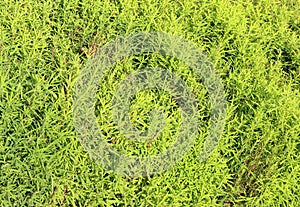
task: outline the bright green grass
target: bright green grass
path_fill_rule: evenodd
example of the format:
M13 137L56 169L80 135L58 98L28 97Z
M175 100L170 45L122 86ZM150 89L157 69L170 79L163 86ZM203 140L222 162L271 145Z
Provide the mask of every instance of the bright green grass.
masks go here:
M300 2L296 0L282 1L229 1L224 0L202 1L183 0L179 1L104 1L76 0L39 3L33 0L16 1L2 0L0 4L0 180L0 206L193 206L298 206L300 202L300 86ZM109 72L99 88L96 110L99 126L118 150L129 154L150 155L163 151L174 141L179 122L179 111L169 95L160 91L141 91L132 102L132 122L140 129L147 127L149 110L158 106L167 112L168 122L162 135L151 143L137 143L123 139L111 121L109 108L112 94L121 78L141 67L159 66L171 70L185 80L199 101L201 123L199 136L193 150L173 168L163 173L146 178L127 178L118 176L96 164L82 147L74 129L72 113L72 96L73 88L82 66L100 46L120 35L131 34L140 31L162 31L178 35L194 43L205 52L222 78L226 93L228 110L225 129L221 141L209 159L202 163L196 160L207 134L209 114L206 90L199 78L182 63L171 58L158 55L133 57L125 59Z

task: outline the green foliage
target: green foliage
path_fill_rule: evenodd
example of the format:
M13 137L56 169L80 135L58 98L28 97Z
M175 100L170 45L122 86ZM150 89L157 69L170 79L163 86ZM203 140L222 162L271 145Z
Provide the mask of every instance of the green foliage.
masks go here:
M300 18L300 4L298 0L282 1L230 1L226 0L200 1L183 0L107 1L78 0L62 1L39 1L27 0L21 1L1 0L0 5L0 201L1 206L205 206L297 206L300 202L300 131ZM149 125L149 111L158 106L168 115L168 122L162 135L150 143L137 143L121 138L110 118L110 101L119 81L135 70L144 67L163 67L172 71L185 80L199 101L200 133L193 150L171 170L146 178L128 178L117 176L98 165L88 156L75 132L72 115L72 97L73 87L83 64L90 58L99 47L120 35L131 34L138 31L162 31L180 36L194 43L205 52L221 76L226 91L228 112L223 137L210 158L201 164L197 158L208 131L209 105L206 90L200 79L181 62L161 55L152 55L127 58L110 71L99 86L98 99L95 110L100 128L106 135L108 141L123 153L149 155L161 152L174 141L179 122L176 104L169 95L160 91L142 91L132 103L132 121L139 128L143 129Z

